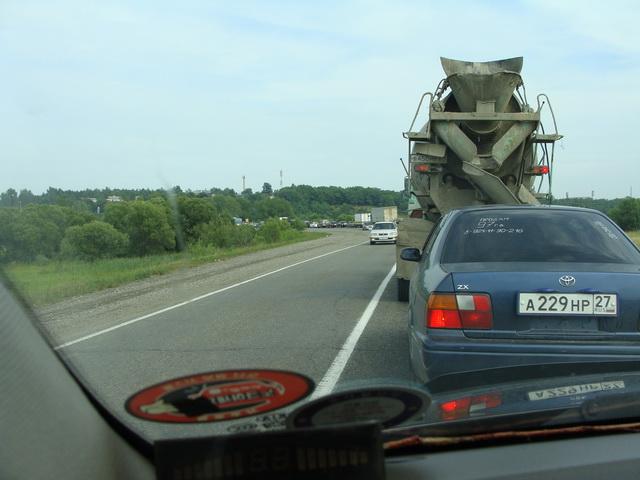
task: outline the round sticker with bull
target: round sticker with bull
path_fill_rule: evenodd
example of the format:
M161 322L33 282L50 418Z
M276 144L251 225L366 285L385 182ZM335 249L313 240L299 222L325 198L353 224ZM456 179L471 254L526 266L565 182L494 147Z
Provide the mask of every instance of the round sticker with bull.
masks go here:
M286 371L258 369L254 370L234 370L207 372L176 378L153 385L133 395L127 400L125 407L129 413L139 418L151 421L171 423L196 423L217 422L237 419L265 413L282 408L308 396L314 387L313 381L304 375Z
M402 423L418 415L426 410L430 403L429 397L419 390L403 387L369 387L355 390L345 391L329 395L303 405L291 413L287 418L287 427L292 428L310 427L373 420L379 421L385 429Z

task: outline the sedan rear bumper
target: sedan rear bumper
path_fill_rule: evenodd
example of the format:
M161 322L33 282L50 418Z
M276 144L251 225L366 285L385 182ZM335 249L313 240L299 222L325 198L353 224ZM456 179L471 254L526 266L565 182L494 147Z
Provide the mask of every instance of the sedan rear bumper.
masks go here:
M397 237L370 237L370 241L381 242L395 242L397 241Z
M615 345L600 342L596 345L548 344L493 343L459 342L436 342L425 336L413 333L410 338L412 367L418 379L425 383L446 375L471 373L485 370L536 365L549 365L567 363L592 363L597 362L640 361L640 345L631 344Z

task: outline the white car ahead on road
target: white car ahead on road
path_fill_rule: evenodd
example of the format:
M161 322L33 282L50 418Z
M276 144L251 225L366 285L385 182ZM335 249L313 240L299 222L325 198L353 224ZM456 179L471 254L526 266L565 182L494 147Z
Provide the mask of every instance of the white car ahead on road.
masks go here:
M370 244L372 245L379 242L389 242L396 243L398 233L396 224L392 222L376 222L370 232L369 235Z

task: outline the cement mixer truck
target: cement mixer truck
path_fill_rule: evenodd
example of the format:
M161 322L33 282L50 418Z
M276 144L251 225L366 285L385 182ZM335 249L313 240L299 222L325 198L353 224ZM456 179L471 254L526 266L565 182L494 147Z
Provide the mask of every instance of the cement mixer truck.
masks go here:
M396 249L398 293L398 301L408 300L409 281L416 264L400 259L401 249L409 247L422 249L426 239L440 217L452 209L470 205L487 204L534 204L550 201L555 145L562 137L558 132L554 114L546 94L537 94L535 108L528 101L525 87L520 74L523 62L522 56L509 59L487 62L470 62L441 58L441 63L446 75L439 83L435 91L423 94L410 127L403 135L408 141L408 163L404 164L406 176L405 186L410 197L408 217L399 223ZM419 130L413 130L425 107L428 111L428 118ZM552 120L553 128L547 132L541 121L542 112Z

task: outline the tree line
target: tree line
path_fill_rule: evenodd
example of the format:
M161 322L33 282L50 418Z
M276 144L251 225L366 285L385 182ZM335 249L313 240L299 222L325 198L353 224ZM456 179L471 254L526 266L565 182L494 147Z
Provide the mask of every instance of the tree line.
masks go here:
M271 243L294 236L296 231L304 229L304 223L284 221L270 217L258 228L251 224L236 225L231 217L218 209L207 199L182 196L174 198L154 197L148 200L123 201L109 204L101 215L77 211L67 206L32 204L22 208L0 207L0 262L27 261L50 259L65 259L90 260L127 256L142 256L180 251L196 246L226 248L247 246L260 242Z
M109 189L74 191L51 188L39 196L27 190L18 191L10 189L0 194L0 262L29 261L40 259L70 259L91 260L123 256L141 256L180 251L194 247L212 247L225 248L246 246L259 242L275 242L292 236L304 228L303 219L352 217L353 213L372 206L393 205L402 200L400 193L361 187L353 188L293 186L274 192L269 184L265 183L261 192L254 192L248 189L238 194L234 190L216 188L205 191L184 191L178 186L167 191L144 189ZM234 217L242 219L243 223L237 226Z
M50 188L39 196L27 190L18 191L10 189L0 194L0 262L61 258L87 260L124 256L141 256L180 251L195 247L209 247L226 248L246 246L259 242L276 242L304 228L303 220L331 219L336 220L351 220L353 214L378 206L397 205L400 211L407 209L404 193L367 187L315 187L304 185L286 187L276 191L266 182L259 193L247 189L239 194L232 190L215 188L204 191L184 191L178 186L167 191L159 189L109 189L73 191ZM640 230L640 200L631 198L609 200L585 198L554 199L553 203L594 208L608 214L625 230ZM237 225L233 218L242 219L242 225ZM288 221L279 221L284 216Z
M566 198L554 198L552 203L556 205L561 205L581 207L594 209L602 212L608 215L616 206L622 202L623 198L609 199L585 197L570 197Z
M611 199L596 199L588 197L575 197L577 198L554 199L552 204L590 208L601 211L614 220L623 230L630 231L640 230L640 199L630 197Z
M117 198L125 201L140 200L148 200L155 197L182 196L211 199L215 207L229 215L254 221L260 221L275 215L301 218L307 220L317 220L325 218L335 220L345 220L352 219L354 213L358 213L374 207L395 205L402 211L406 210L408 198L402 191L393 191L370 187L349 187L293 185L274 191L270 183L264 183L261 192L253 192L250 188L238 193L232 189L213 188L199 191L183 190L178 185L167 190L159 189L88 189L77 191L59 189L51 187L39 196L26 189L18 191L11 188L0 194L0 207L23 207L33 204L55 205L68 207L80 212L94 213L103 212L112 199Z

